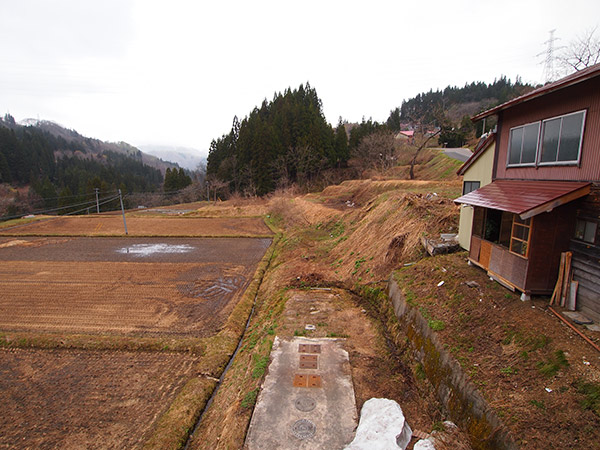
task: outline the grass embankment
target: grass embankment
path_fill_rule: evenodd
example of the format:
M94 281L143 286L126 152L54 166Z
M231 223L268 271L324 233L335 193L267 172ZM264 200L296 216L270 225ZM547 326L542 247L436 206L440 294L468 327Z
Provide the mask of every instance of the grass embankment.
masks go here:
M547 298L536 299L532 302L520 302L518 295L489 280L484 271L466 265L466 253L423 259L414 265L400 269L395 275L407 302L417 309L437 334L447 351L451 353L467 375L511 432L516 442L524 448L548 449L561 448L594 448L600 440L600 382L599 355L582 340L564 326L546 310Z
M444 153L442 149L435 149L435 153L433 153L432 158L424 164L418 167L416 171L416 174L419 179L438 180L456 180L457 176L456 171L464 164L460 161L449 157Z
M120 351L159 351L186 352L196 355L201 355L205 353L206 339L196 338L146 337L138 337L106 335L69 334L22 332L16 331L8 333L0 333L0 347L15 348L63 349L101 350Z

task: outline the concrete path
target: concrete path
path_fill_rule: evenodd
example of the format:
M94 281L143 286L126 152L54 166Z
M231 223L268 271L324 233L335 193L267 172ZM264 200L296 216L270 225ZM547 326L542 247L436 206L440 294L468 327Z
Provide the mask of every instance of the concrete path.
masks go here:
M272 348L270 366L257 401L248 432L245 446L248 450L301 449L324 449L331 450L342 449L352 441L357 423L357 413L348 354L343 348L343 339L313 339L297 337L289 341L282 340L277 337Z
M471 155L473 154L471 150L467 148L446 148L445 150L444 148L444 153L448 156L454 159L456 159L463 162L466 162Z

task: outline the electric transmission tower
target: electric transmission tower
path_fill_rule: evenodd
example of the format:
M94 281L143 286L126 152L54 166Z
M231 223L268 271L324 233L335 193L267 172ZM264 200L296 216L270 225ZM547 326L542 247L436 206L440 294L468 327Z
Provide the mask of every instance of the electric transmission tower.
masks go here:
M554 51L562 47L555 48L553 43L561 38L554 37L555 29L549 31L550 35L549 39L542 44L547 45L546 51L535 56L539 57L545 55L545 60L540 64L544 64L543 72L542 77L544 79L544 83L546 84L551 82L558 78L558 74L554 66L554 59L555 61Z

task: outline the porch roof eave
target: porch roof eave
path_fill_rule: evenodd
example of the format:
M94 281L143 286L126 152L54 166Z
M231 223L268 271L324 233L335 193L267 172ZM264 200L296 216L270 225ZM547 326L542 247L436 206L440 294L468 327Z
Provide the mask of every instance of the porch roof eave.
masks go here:
M545 212L550 212L555 208L589 194L591 186L590 182L519 180L495 180L490 184L453 200L457 203L505 211L519 215L522 221Z

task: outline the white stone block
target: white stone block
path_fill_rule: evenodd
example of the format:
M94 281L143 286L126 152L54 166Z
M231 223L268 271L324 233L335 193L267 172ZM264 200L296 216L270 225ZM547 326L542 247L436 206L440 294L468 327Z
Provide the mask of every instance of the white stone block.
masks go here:
M396 450L400 449L405 450L411 439L412 435L412 431L406 421L401 408L399 404L393 400L372 398L365 402L362 408L359 423L354 440L344 450Z

